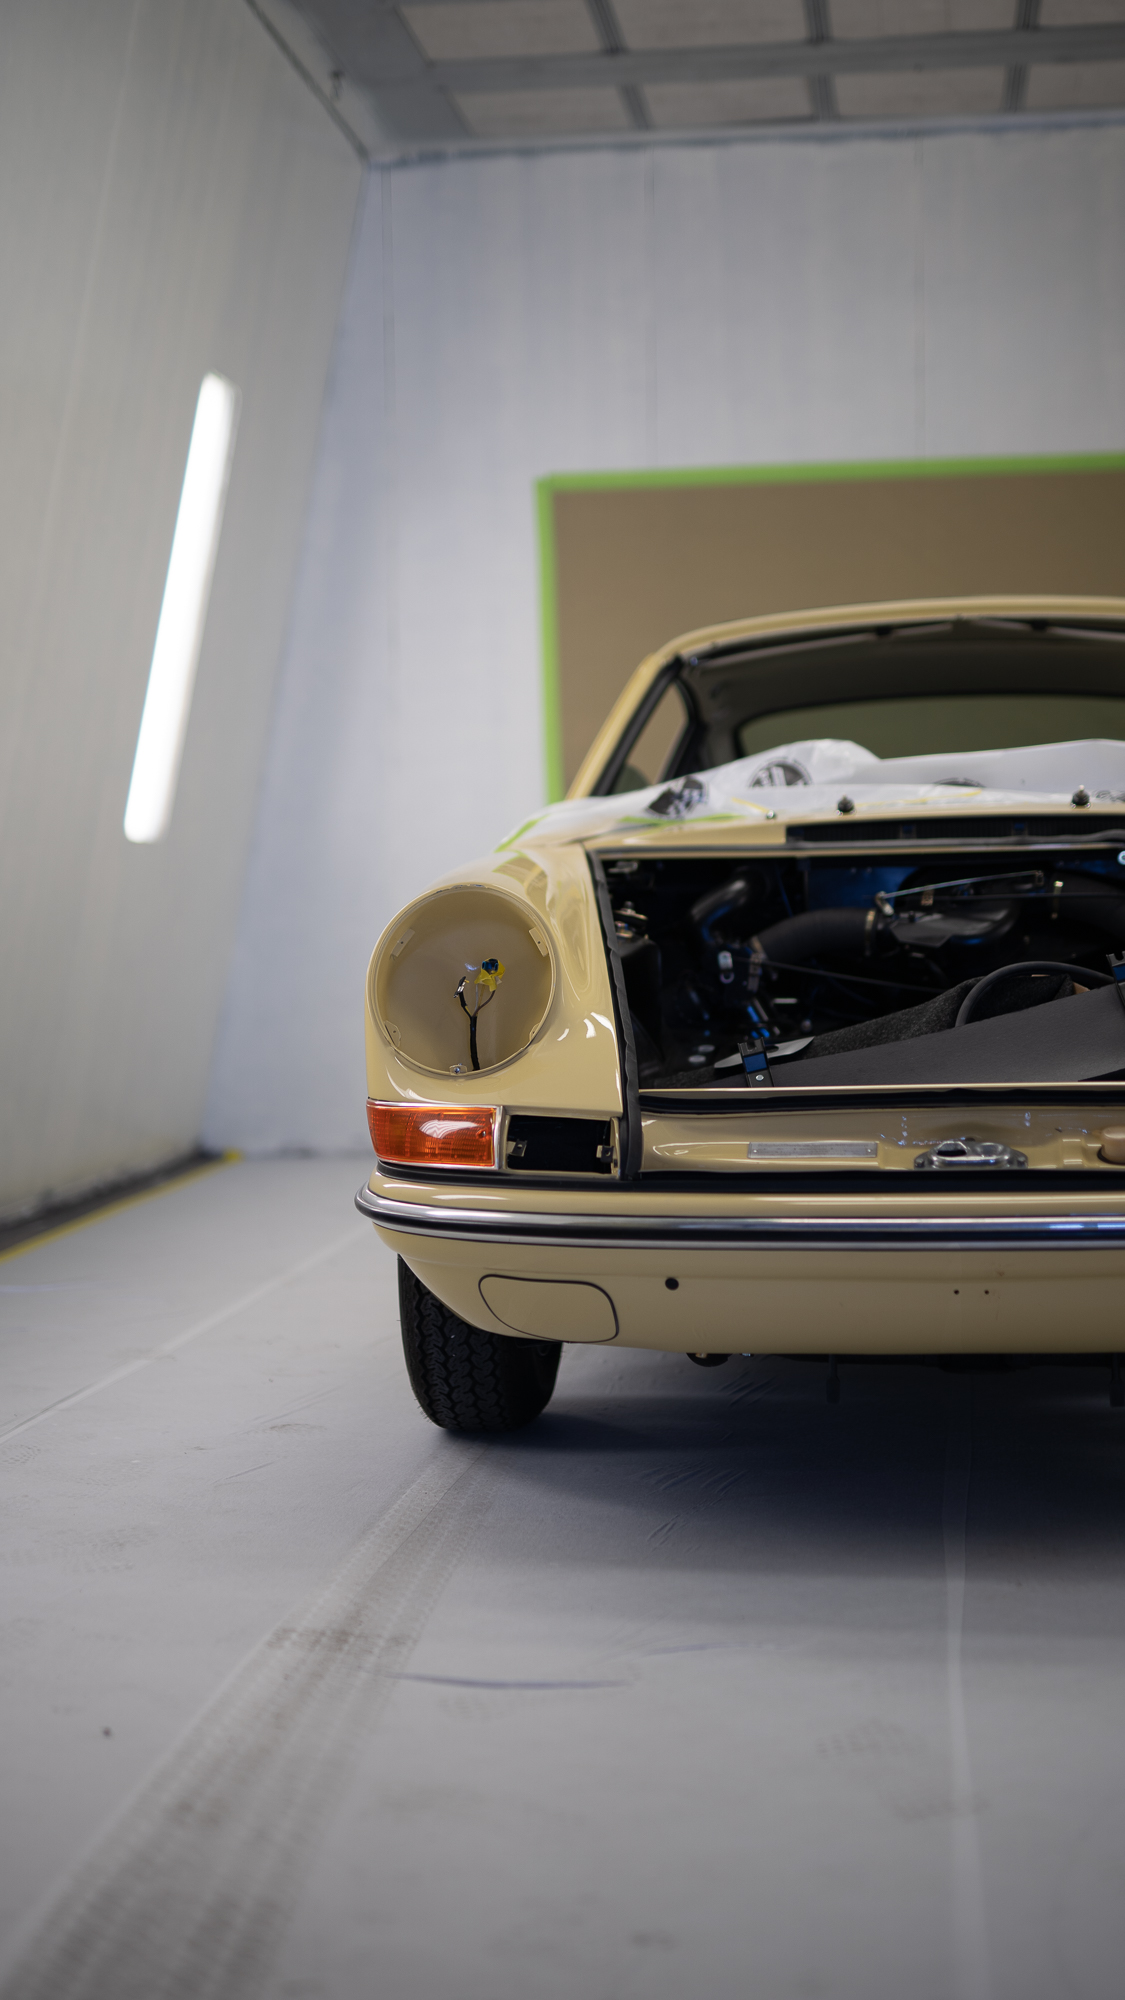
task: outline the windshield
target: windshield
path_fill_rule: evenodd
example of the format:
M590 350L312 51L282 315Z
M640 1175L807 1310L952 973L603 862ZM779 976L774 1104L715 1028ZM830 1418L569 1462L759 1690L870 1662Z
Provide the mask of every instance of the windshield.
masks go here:
M925 623L836 630L724 644L676 658L645 697L592 787L602 795L719 767L787 743L824 739L847 740L882 758L979 751L1097 738L1125 740L1125 630L1109 621L1052 626L1043 621L955 618Z
M1059 742L1079 738L1125 738L1125 695L1010 694L927 695L840 702L779 710L744 721L735 731L740 756L748 756L798 739L835 738L860 743L880 758L999 749Z

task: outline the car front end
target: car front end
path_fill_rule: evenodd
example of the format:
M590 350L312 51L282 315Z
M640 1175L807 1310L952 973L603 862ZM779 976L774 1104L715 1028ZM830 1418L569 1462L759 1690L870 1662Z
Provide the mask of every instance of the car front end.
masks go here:
M593 783L477 866L440 884L387 927L366 982L369 1116L378 1163L357 1202L421 1289L458 1324L507 1341L617 1343L716 1359L738 1352L844 1355L1106 1354L1125 1346L1114 1310L1125 1274L1125 802L1111 789L1123 745L1108 734L1031 750L952 752L932 770L924 757L875 759L855 742L814 738L683 774L626 794ZM1125 694L1125 605L1099 617L1092 702ZM754 651L756 627L670 648L714 677ZM972 615L1003 672L1017 621L990 608ZM900 607L881 629L935 633L938 615ZM1047 628L1080 650L1090 633L1073 609ZM659 655L632 706L635 717L667 663ZM853 649L858 612L830 630ZM760 649L777 654L776 626Z

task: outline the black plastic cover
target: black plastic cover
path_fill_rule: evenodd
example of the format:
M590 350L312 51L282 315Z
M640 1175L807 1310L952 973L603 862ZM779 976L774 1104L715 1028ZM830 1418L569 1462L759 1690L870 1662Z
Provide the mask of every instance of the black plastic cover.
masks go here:
M776 1079L806 1087L873 1084L891 1085L1082 1081L1125 1078L1125 1021L1112 987L1105 986L1055 1002L894 1043L888 1043L778 1066Z
M1074 816L1015 815L973 816L959 814L954 817L928 815L922 820L866 820L860 823L846 818L837 822L791 823L786 828L786 843L805 845L843 844L872 846L896 841L958 843L1005 842L1104 841L1114 844L1125 838L1125 828L1107 821L1077 830Z

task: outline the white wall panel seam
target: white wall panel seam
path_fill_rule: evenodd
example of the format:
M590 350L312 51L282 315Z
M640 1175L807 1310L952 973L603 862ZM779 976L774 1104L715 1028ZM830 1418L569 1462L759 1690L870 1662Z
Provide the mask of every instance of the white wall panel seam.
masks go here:
M297 543L361 167L239 0L92 0L76 13L69 0L12 0L0 93L0 234L10 294L0 338L5 410L0 489L8 668L0 689L7 767L0 895L5 941L0 1037L6 1111L0 1134L0 1210L18 1208L182 1151L196 1141L234 921L292 555ZM129 850L120 825L194 403L204 371L216 362L247 388L243 422L173 822L161 850ZM40 208L22 199L28 186L42 189Z
M51 581L51 567L55 552L50 544L59 506L75 414L78 386L85 360L89 320L98 277L124 113L137 25L145 0L132 0L117 92L108 132L96 209L90 236L80 303L70 342L70 360L60 404L50 472L41 520L33 579L27 598L22 629L17 635L18 651L24 663L23 684L33 673L42 611ZM18 725L7 732L8 756L15 756L20 740ZM0 790L7 797L6 783Z

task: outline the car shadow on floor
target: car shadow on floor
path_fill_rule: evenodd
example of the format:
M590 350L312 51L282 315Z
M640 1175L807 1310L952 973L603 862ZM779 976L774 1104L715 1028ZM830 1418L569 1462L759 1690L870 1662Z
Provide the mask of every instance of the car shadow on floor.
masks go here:
M968 1463L967 1505L962 1510L970 1571L977 1581L1095 1584L1077 1597L1101 1630L1125 1628L1125 1411L1110 1407L1108 1367L1003 1364L958 1373L915 1363L843 1363L839 1403L825 1401L826 1366L802 1359L734 1357L723 1369L697 1370L683 1357L637 1353L566 1358L555 1401L534 1426L490 1444L504 1468L504 1486L551 1499L545 1531L559 1560L617 1563L639 1548L647 1564L793 1574L942 1574L952 1466Z

